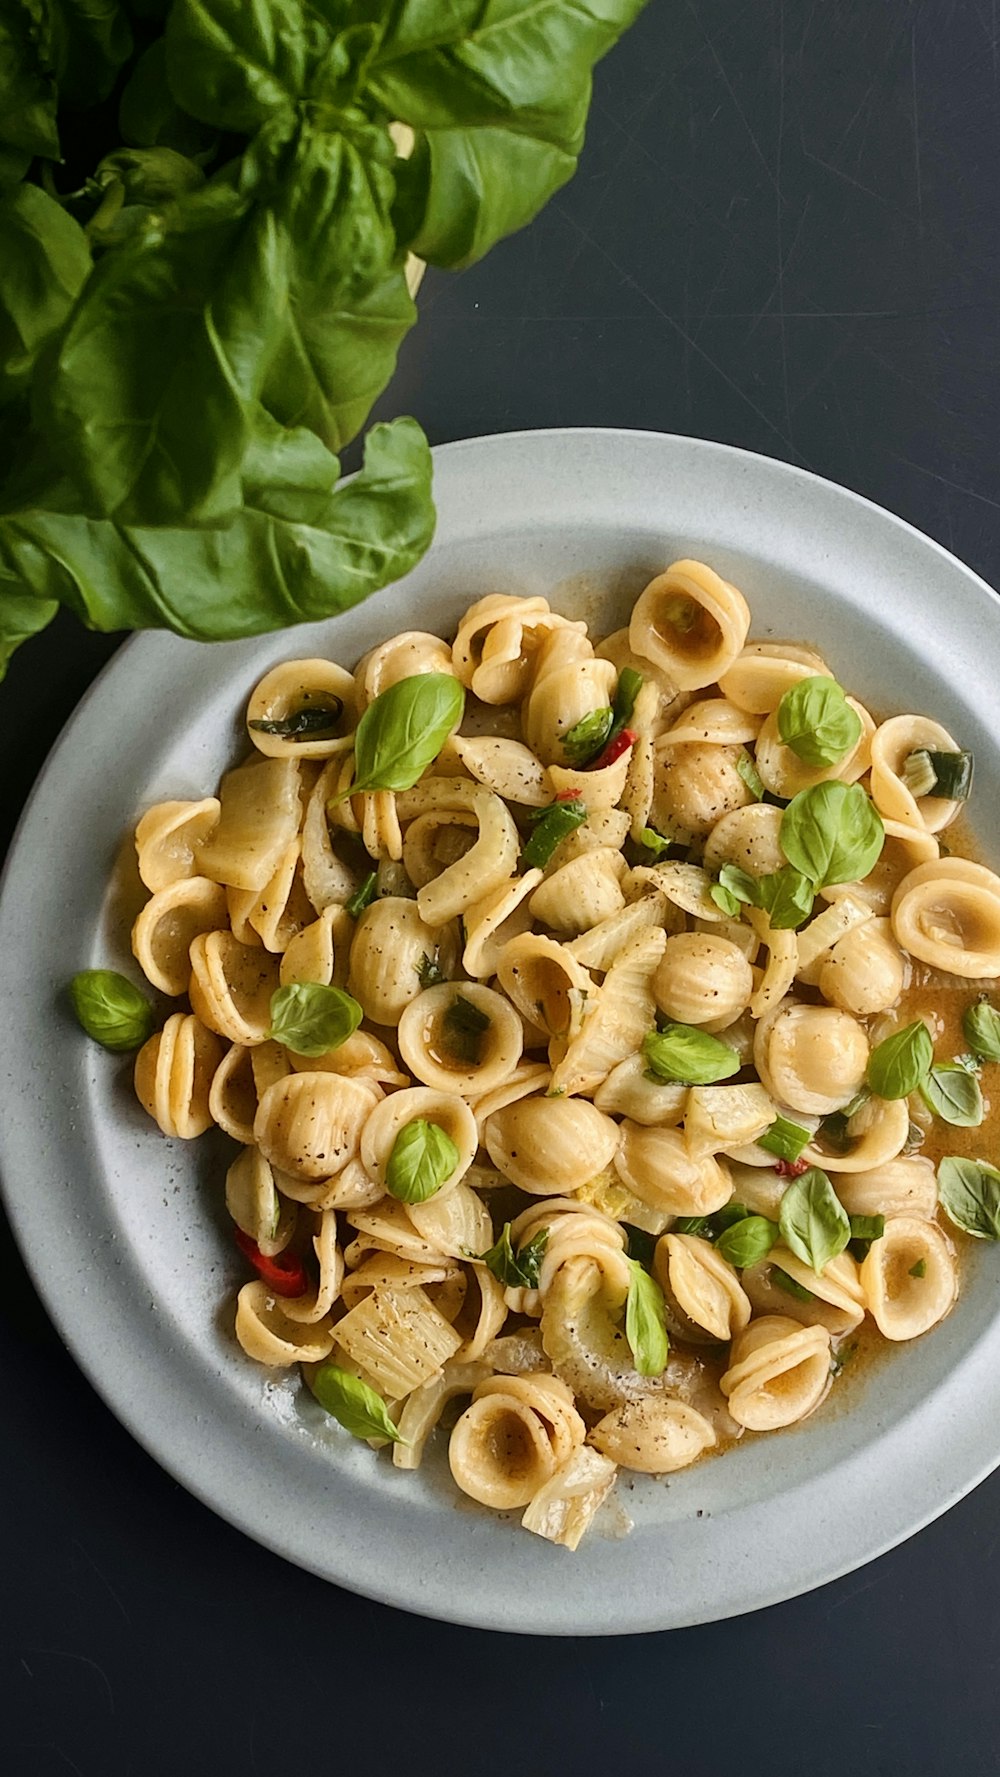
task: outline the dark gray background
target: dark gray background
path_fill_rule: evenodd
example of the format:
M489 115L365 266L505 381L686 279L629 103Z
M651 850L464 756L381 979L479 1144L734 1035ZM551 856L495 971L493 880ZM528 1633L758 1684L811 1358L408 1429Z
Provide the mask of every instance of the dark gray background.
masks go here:
M588 145L579 176L531 229L463 278L429 277L387 412L414 411L435 441L517 427L599 423L687 431L789 459L857 489L928 531L996 584L1000 577L996 465L999 397L998 0L654 0L645 16L599 74ZM552 1643L495 1637L414 1620L333 1590L244 1540L168 1479L113 1421L52 1333L9 1240L0 1253L0 1357L5 1421L0 1441L0 1768L7 1777L129 1777L337 1770L400 1759L414 1772L662 1771L707 1777L737 1769L754 1777L935 1777L1000 1769L1000 1477L896 1552L812 1596L730 1623L638 1640ZM7 835L52 739L114 643L61 622L17 657L0 697L4 824Z

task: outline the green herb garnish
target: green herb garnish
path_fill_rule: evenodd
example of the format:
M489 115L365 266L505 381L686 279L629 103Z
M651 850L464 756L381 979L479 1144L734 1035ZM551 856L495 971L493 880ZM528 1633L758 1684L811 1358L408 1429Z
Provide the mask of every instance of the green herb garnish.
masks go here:
M323 1363L313 1374L311 1381L312 1392L323 1408L354 1436L361 1439L387 1439L395 1443L404 1443L389 1414L385 1401L377 1391L347 1371L331 1363Z
M506 1221L499 1238L493 1247L479 1256L499 1282L506 1287L534 1289L538 1287L541 1265L548 1244L548 1228L542 1228L515 1253L511 1240L511 1223Z
M815 1300L814 1293L803 1286L780 1267L772 1265L769 1272L770 1281L778 1288L788 1295L801 1302L811 1302Z
M1000 1013L986 998L965 1009L962 1022L963 1033L967 1042L976 1055L988 1062L1000 1062Z
M803 679L784 693L778 706L777 723L781 740L806 764L819 768L839 763L857 744L862 734L862 721L848 702L843 688L831 677L816 676Z
M859 784L848 786L836 780L823 782L798 793L784 811L780 831L780 845L788 861L818 889L832 884L861 880L871 872L880 855L884 841L884 828L874 805Z
M662 1288L635 1259L628 1259L629 1281L625 1319L626 1336L638 1373L645 1376L660 1376L665 1368L669 1351L669 1343L665 1323L665 1304Z
M799 1259L818 1273L846 1247L851 1236L850 1220L834 1191L828 1175L816 1167L812 1167L789 1185L782 1198L779 1210L779 1228L784 1242Z
M417 972L421 987L425 989L443 984L447 979L436 957L432 957L424 953L417 965Z
M459 1162L459 1151L446 1131L434 1122L418 1118L403 1126L396 1138L386 1168L386 1188L393 1197L405 1203L422 1203L433 1197L454 1173Z
M448 1047L455 1059L472 1066L478 1065L481 1059L483 1039L490 1026L490 1020L487 1014L470 1000L459 993L450 1003L444 1012L442 1020L443 1034Z
M355 770L353 783L330 799L335 803L354 794L376 790L404 791L412 787L440 752L445 741L461 719L466 695L460 682L450 673L422 673L403 678L378 695L363 713L355 737Z
M779 1237L778 1225L764 1216L754 1214L743 1218L721 1232L716 1243L716 1248L720 1255L736 1268L745 1269L765 1259Z
M321 1056L341 1046L362 1023L363 1009L353 997L338 987L309 983L296 983L280 987L271 995L269 1039L278 1042L295 1053L309 1057Z
M582 768L600 753L608 741L614 717L610 705L589 712L577 721L563 736L562 745L568 763L575 768Z
M797 1161L812 1139L812 1131L780 1115L762 1136L758 1137L757 1145L777 1158L789 1162Z
M949 1155L941 1160L937 1174L939 1199L949 1217L957 1227L976 1238L1000 1240L1000 1171L990 1164Z
M909 1268L908 1275L916 1279L924 1279L927 1267L925 1258L920 1258L913 1266Z
M559 844L587 820L587 806L580 800L575 798L556 802L533 812L527 817L533 825L533 831L522 849L520 863L521 872L534 868L546 868Z
M119 972L103 969L92 969L79 972L73 977L69 987L70 998L78 1021L87 1035L107 1049L116 1053L130 1052L141 1047L152 1033L154 1022L153 1006L143 993Z
M976 1072L956 1061L939 1063L932 1066L920 1087L921 1096L929 1109L949 1125L961 1127L978 1127L983 1121L985 1112L982 1092Z
M922 1020L917 1020L888 1036L871 1051L865 1076L871 1091L884 1100L895 1100L907 1097L921 1086L933 1062L933 1043L929 1030Z
M329 734L333 730L343 714L343 701L335 697L328 702L305 703L284 718L250 720L248 725L252 730L273 736L303 741Z
M736 760L736 770L741 779L757 801L762 801L766 793L765 787L752 756L744 746Z
M357 920L361 914L375 899L377 887L377 871L372 871L364 879L354 893L345 904L345 910L353 919Z
M662 1030L648 1033L643 1042L642 1050L650 1077L663 1081L702 1085L718 1082L738 1072L742 1064L738 1055L730 1046L699 1028L671 1022Z

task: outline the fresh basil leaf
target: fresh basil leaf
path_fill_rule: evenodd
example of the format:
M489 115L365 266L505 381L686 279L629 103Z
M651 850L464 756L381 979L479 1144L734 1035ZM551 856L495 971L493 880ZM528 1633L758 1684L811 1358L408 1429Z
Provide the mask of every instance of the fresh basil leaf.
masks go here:
M793 930L802 925L812 912L815 894L811 881L799 871L790 866L762 876L756 882L756 903L767 915L774 930Z
M280 987L272 994L269 1039L278 1042L299 1055L318 1057L341 1046L362 1023L363 1010L355 999L340 988L313 983L295 983Z
M251 720L247 725L253 730L284 738L303 740L330 735L343 713L343 702L336 697L329 701L307 702L284 718Z
M742 868L731 863L725 863L721 868L719 874L719 886L737 902L754 906L758 905L757 895L758 881Z
M1000 1062L1000 1012L987 1000L983 999L968 1007L963 1014L962 1027L965 1038L971 1049L985 1061Z
M649 1073L660 1080L698 1085L714 1083L728 1078L739 1071L742 1064L736 1050L699 1028L671 1022L662 1031L649 1032L643 1042L642 1051Z
M250 134L275 112L307 96L311 75L330 42L330 33L319 13L295 0L175 0L168 16L165 40L170 86L179 103L192 115L219 128Z
M91 269L91 255L84 232L60 205L36 185L24 183L0 199L0 406L25 390L42 347L63 324Z
M442 127L419 133L413 155L399 168L396 225L400 242L430 264L460 270L480 260L497 242L532 221L552 195L569 181L576 169L576 156L553 143L501 127L461 127L443 120Z
M461 720L465 702L464 688L452 674L433 672L412 675L396 682L375 698L362 715L355 738L355 773L353 782L337 799L374 790L404 791L412 787L437 756L448 737Z
M163 37L156 37L131 65L119 102L118 120L123 141L141 147L167 146L186 156L193 157L210 149L214 141L214 132L182 109L175 99L168 83L166 67L166 45Z
M709 891L711 898L724 914L731 918L739 918L741 905L737 897L718 882L711 885Z
M197 162L171 148L159 146L150 148L124 147L101 159L94 175L94 183L105 191L114 186L121 185L126 204L152 208L158 208L203 186L205 182L204 172Z
M753 758L744 746L736 760L736 770L741 779L757 801L762 801L766 793L764 783L760 776Z
M609 738L614 717L610 705L589 712L577 721L562 738L562 745L568 764L578 768L584 766L601 752Z
M123 6L116 0L51 0L46 8L48 29L47 52L56 77L61 101L68 98L75 105L90 106L107 97L113 86L119 70L132 51L132 37Z
M479 1256L491 1272L504 1287L534 1289L538 1287L541 1265L548 1242L548 1228L542 1228L515 1254L511 1241L511 1223L506 1222L499 1238L493 1247Z
M921 1086L933 1062L933 1042L926 1024L921 1020L917 1020L888 1036L872 1050L868 1062L866 1077L868 1085L875 1094L885 1100L895 1100L907 1097Z
M976 1238L1000 1240L1000 1172L991 1164L948 1155L940 1161L937 1174L939 1199L950 1219L960 1229Z
M0 169L5 184L15 185L25 174L35 155L57 161L61 153L56 121L57 88L50 62L43 54L35 21L26 6L6 6L0 14Z
M662 1289L653 1277L634 1259L628 1259L629 1281L625 1319L626 1337L639 1375L660 1376L666 1367L669 1345L665 1322L665 1303Z
M483 1009L459 993L450 1003L444 1013L442 1021L442 1033L447 1046L456 1059L473 1067L481 1060L483 1038L490 1027L490 1019Z
M454 1173L459 1163L459 1151L446 1131L432 1121L418 1118L404 1125L395 1139L386 1168L386 1188L393 1197L405 1203L422 1203L433 1197Z
M637 697L643 683L643 675L636 670L626 666L620 670L612 705L612 723L606 744L613 742L625 729L632 718Z
M153 1032L154 1016L152 1004L136 986L118 972L104 969L92 969L78 972L70 982L69 992L76 1016L85 1033L111 1052L122 1053L139 1049Z
M812 1139L812 1131L780 1115L757 1141L757 1145L787 1163L797 1161Z
M522 872L535 868L545 868L560 843L588 819L587 806L581 800L573 799L554 803L533 813L533 831L522 849L519 865Z
M875 866L884 844L884 829L876 809L859 784L848 786L838 781L826 781L799 792L784 811L780 831L780 844L789 863L809 879L817 889L833 884L863 879Z
M848 702L843 688L831 677L813 676L799 681L785 692L778 705L777 720L780 739L805 763L816 768L834 765L844 758L858 743L862 732L862 721Z
M447 979L436 958L428 956L425 952L417 966L417 972L421 987L423 989L443 984Z
M659 833L651 827L645 827L640 831L639 842L643 849L650 853L654 861L669 851L675 842L670 838Z
M921 1279L925 1277L927 1268L925 1259L921 1257L913 1266L909 1268L908 1275L916 1279Z
M310 1386L320 1405L350 1433L360 1439L387 1439L395 1443L405 1443L390 1416L384 1399L368 1384L333 1363L323 1363L312 1375Z
M785 1243L796 1256L818 1273L845 1248L851 1236L849 1218L835 1193L829 1177L820 1168L812 1167L789 1185L783 1195L779 1210L779 1228Z
M19 592L17 581L7 576L0 560L0 682L5 676L11 657L21 643L37 634L51 622L59 608L56 602L37 599Z
M716 1242L716 1249L724 1259L737 1268L742 1269L754 1265L765 1258L777 1240L779 1231L777 1224L762 1215L749 1215L723 1231Z
M920 1087L921 1096L930 1110L947 1124L960 1127L977 1127L983 1122L985 1112L982 1092L977 1076L957 1062L944 1062L933 1065Z
M371 871L362 881L354 893L345 904L345 911L355 920L359 918L361 914L375 899L377 887L377 871Z
M781 1268L777 1266L772 1266L769 1273L770 1281L779 1289L800 1302L810 1302L816 1299L814 1293L808 1290Z
M879 1214L870 1216L853 1216L849 1217L850 1227L850 1234L852 1241L861 1241L870 1243L883 1237L885 1217Z
M676 1218L672 1231L680 1234L703 1235L707 1238L711 1238L711 1234L708 1232L709 1218L703 1214L698 1216L682 1217Z

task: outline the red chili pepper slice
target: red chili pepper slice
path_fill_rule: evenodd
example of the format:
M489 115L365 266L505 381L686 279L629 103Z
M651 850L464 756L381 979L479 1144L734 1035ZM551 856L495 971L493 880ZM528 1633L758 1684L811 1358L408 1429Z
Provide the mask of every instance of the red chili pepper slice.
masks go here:
M572 789L568 789L561 792L557 793L554 799L556 803L562 803L578 800L578 792Z
M797 1178L810 1169L810 1162L804 1159L792 1160L779 1160L775 1162L773 1169L778 1176L785 1178Z
M237 1226L234 1231L236 1243L244 1255L275 1295L286 1297L296 1297L305 1294L308 1286L305 1270L298 1258L285 1252L270 1258L261 1253L257 1243Z
M624 728L620 732L589 765L587 769L592 771L601 770L613 764L634 745L637 737L633 731Z

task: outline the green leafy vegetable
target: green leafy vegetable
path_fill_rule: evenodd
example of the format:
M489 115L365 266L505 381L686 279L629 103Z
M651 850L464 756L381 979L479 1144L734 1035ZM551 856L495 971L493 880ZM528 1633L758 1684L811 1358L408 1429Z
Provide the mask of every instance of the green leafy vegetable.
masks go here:
M436 757L447 738L461 720L465 699L464 688L453 675L445 673L420 673L397 681L373 700L359 722L355 740L355 774L353 783L334 800L363 791L382 790L403 791L412 787Z
M741 1062L737 1052L720 1040L698 1028L671 1022L661 1031L649 1032L643 1041L642 1050L649 1074L659 1080L700 1085L714 1083L730 1077L739 1071Z
M654 1278L634 1258L627 1260L629 1270L629 1282L625 1318L625 1333L638 1373L645 1376L660 1376L666 1367L669 1345L665 1322L665 1304L662 1290Z
M144 994L119 972L103 969L92 969L78 972L71 981L69 991L76 1017L87 1035L112 1052L128 1052L140 1048L152 1033L154 1021L153 1006Z
M520 866L522 872L534 868L545 868L559 844L587 820L587 807L581 800L573 799L554 803L532 813L533 831L521 851Z
M884 1100L895 1100L907 1097L921 1086L933 1062L933 1042L926 1024L917 1019L880 1042L870 1054L866 1076L871 1091Z
M473 1067L481 1061L483 1039L490 1026L490 1018L478 1005L459 993L450 1003L444 1012L442 1023L444 1039L454 1058Z
M345 911L355 920L359 918L361 914L375 899L378 879L376 871L371 871L364 878L354 893L345 904Z
M313 1373L310 1386L321 1406L355 1437L363 1439L387 1439L393 1442L405 1443L390 1416L384 1399L371 1386L335 1364L325 1362Z
M65 320L91 269L91 254L83 230L54 199L32 184L22 184L0 199L0 406L27 388L41 349Z
M853 1216L849 1217L850 1227L850 1236L853 1241L871 1242L882 1238L884 1234L884 1216L880 1215L869 1216Z
M453 1174L459 1162L458 1149L446 1131L433 1121L417 1118L403 1126L395 1140L386 1169L386 1187L392 1196L405 1203L422 1203L432 1197Z
M771 1266L769 1276L772 1283L786 1294L801 1302L810 1302L815 1300L814 1294L778 1266Z
M922 1098L931 1111L949 1125L960 1127L978 1127L983 1121L985 1112L982 1092L976 1073L956 1062L942 1062L931 1067L920 1088Z
M796 794L782 815L780 843L788 862L818 888L838 883L863 879L873 868L882 850L885 832L876 809L859 784L848 786L836 780L815 785Z
M270 1038L298 1054L315 1058L341 1046L362 1023L363 1010L354 998L338 987L309 983L296 983L280 987L272 994Z
M720 871L718 882L710 890L712 898L721 909L732 917L739 915L740 904L753 906L766 912L774 929L797 929L812 912L815 895L812 882L790 865L757 878L753 877L736 865L725 864Z
M966 1009L963 1015L962 1024L963 1033L967 1042L976 1055L989 1062L1000 1062L1000 1012L987 1000L983 999Z
M839 763L857 744L862 734L862 721L848 702L843 688L831 677L817 676L803 679L784 693L778 706L777 721L781 740L806 764L819 768Z
M785 1243L796 1256L818 1273L845 1248L851 1236L849 1218L834 1191L829 1177L819 1168L811 1167L788 1186L782 1198L779 1210L779 1228Z
M485 1253L479 1256L499 1282L506 1287L534 1289L538 1287L541 1265L548 1242L548 1228L541 1228L516 1254L512 1248L510 1222L506 1222L495 1245Z
M599 754L608 741L614 717L610 705L589 712L577 721L564 735L562 744L567 761L571 766L582 767Z
M758 1140L758 1145L781 1160L791 1162L797 1161L806 1147L812 1139L812 1131L780 1115Z
M651 854L654 861L670 851L675 842L670 838L659 833L654 828L645 827L640 830L639 843L643 849Z
M251 720L247 725L253 730L283 738L306 740L327 735L334 729L343 712L343 703L338 697L328 701L306 702L283 718Z
M764 1259L778 1239L779 1231L777 1224L762 1215L749 1215L724 1230L718 1237L716 1248L722 1257L739 1269L747 1268Z
M949 1217L958 1228L974 1237L995 1240L1000 1238L1000 1171L990 1164L949 1155L941 1160L937 1174L939 1199Z

